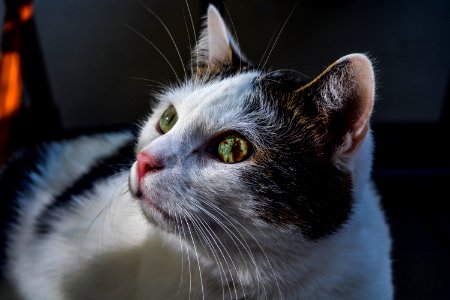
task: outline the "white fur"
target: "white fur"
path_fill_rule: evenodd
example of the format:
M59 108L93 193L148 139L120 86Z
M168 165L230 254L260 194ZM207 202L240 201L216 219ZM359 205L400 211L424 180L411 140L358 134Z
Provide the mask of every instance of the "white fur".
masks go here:
M21 227L16 228L15 241L9 248L12 278L24 299L148 299L201 298L202 291L210 298L232 298L248 292L249 286L259 291L258 299L266 296L271 299L390 299L392 295L389 254L390 244L388 230L380 210L377 196L369 180L371 153L370 133L358 150L349 166L356 184L354 191L356 201L351 219L339 232L327 238L314 242L289 238L290 233L276 233L277 239L269 232L260 231L248 220L240 220L265 247L264 255L254 255L255 265L236 254L234 258L235 265L222 270L218 269L214 258L206 256L199 243L194 250L193 245L150 225L141 214L139 207L126 188L128 173L123 172L97 185L92 193L79 200L78 208L56 224L57 231L43 239L35 240L33 233L33 216L37 216L49 198L67 185L64 174L80 175L93 161L92 154L97 158L117 148L127 140L127 136L99 137L59 145L60 150L53 159L53 163L43 167L45 176L56 176L52 179L35 177L36 189L22 198L29 206L25 208ZM195 88L189 85L168 93L142 131L138 147L144 151L150 147L154 151L171 151L180 160L189 160L189 153L206 137L190 136L187 129L206 126L217 131L234 120L243 99L250 91L250 83L258 74L250 73ZM155 128L160 114L170 104L175 105L180 119L169 133L160 137ZM237 289L236 294L223 289L220 283L225 271L233 273ZM188 172L181 168L198 168L194 160L186 165L174 163L175 172ZM213 163L205 172L227 177ZM135 166L131 171L131 182L135 180ZM174 140L189 142L175 146ZM267 240L278 241L268 248ZM256 266L258 272L247 272ZM256 246L248 237L250 247ZM40 185L45 180L50 186ZM236 230L246 237L245 232ZM66 162L67 156L73 159ZM270 257L268 264L265 255Z
M8 251L10 279L24 299L238 299L245 296L249 299L390 299L393 295L389 260L390 242L388 229L379 206L379 199L370 180L372 141L370 131L355 150L339 165L351 173L354 185L353 195L355 200L350 218L338 231L326 237L312 241L305 238L292 226L281 227L261 221L254 210L259 201L246 190L236 174L253 162L247 161L237 164L225 164L204 155L204 145L214 134L230 130L245 130L251 135L259 130L241 113L245 99L252 94L252 82L260 75L257 71L205 82L191 81L160 96L160 103L141 130L137 150L164 157L164 168L143 178L142 193L165 210L177 216L176 231L162 216L143 200L139 201L132 196L138 189L136 162L129 172L121 172L96 184L91 192L75 199L75 205L52 224L56 230L43 237L34 234L34 220L52 199L88 170L98 158L106 156L130 140L129 134L121 134L90 137L55 145L48 163L41 167L43 176L33 175L34 188L21 196L20 225L14 229ZM218 12L210 8L211 32L219 32L215 38L220 48L208 53L222 57L229 46L229 34ZM173 105L178 113L178 121L170 131L162 136L157 129L160 116L169 105ZM216 220L216 228L202 219L202 215ZM203 51L212 45L203 45L207 39L203 38L200 43ZM332 89L323 94L332 97L336 91ZM194 236L194 232L203 237L203 242ZM194 223L188 227L187 218Z

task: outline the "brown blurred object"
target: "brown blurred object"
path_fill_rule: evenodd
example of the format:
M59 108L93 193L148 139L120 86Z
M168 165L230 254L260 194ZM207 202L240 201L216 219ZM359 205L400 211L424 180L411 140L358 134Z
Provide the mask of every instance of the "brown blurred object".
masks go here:
M51 94L40 48L33 18L33 5L31 0L5 0L5 14L2 33L0 60L0 164L6 160L11 152L20 147L25 146L56 135L61 131L61 123L58 111L53 103ZM23 101L25 93L28 101Z

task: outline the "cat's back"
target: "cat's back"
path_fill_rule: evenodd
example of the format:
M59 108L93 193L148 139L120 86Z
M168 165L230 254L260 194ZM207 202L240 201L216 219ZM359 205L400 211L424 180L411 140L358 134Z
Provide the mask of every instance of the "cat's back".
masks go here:
M140 231L143 220L126 193L128 181L127 171L134 155L135 138L133 129L113 132L79 136L65 140L42 144L31 149L20 151L0 170L1 240L2 245L0 254L2 279L12 282L27 297L33 299L60 299L62 295L60 289L74 274L100 251L107 249L120 249L121 245L128 246L137 240L141 240L146 228ZM110 216L117 211L126 214L119 223L108 223L118 219ZM129 230L130 226L137 228L134 233ZM131 252L130 257L136 254Z
M129 160L128 153L133 153L134 141L133 134L128 130L79 136L59 141L44 143L29 149L24 149L14 154L8 163L0 167L0 214L1 230L0 234L1 248L1 271L5 266L5 257L7 250L11 248L11 244L18 240L20 235L28 236L41 230L45 230L45 225L50 219L55 210L70 206L70 202L75 194L80 193L93 187L99 178L114 174L121 170L107 161L114 159L123 161L123 165Z

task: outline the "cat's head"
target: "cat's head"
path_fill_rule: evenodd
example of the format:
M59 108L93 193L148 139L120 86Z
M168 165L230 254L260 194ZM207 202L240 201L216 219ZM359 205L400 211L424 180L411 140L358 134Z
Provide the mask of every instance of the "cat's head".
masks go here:
M242 239L256 240L263 246L277 244L277 239L288 233L291 239L316 240L337 231L351 216L354 204L354 194L357 185L367 179L370 166L370 156L364 156L366 163L361 160L361 145L368 141L369 122L374 100L374 77L371 63L365 55L353 54L339 59L313 80L299 80L282 71L265 71L252 66L242 55L216 9L209 7L206 26L194 52L192 77L157 96L158 104L142 128L137 147L137 159L130 171L130 191L138 198L143 211L148 220L164 230L174 233L188 240L219 239L236 243Z

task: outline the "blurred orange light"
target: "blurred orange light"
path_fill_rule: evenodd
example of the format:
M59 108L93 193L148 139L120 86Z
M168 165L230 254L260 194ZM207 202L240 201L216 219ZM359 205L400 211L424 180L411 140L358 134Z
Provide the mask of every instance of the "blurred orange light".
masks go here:
M20 107L21 93L22 88L21 84L20 63L20 56L18 52L7 52L2 54L0 65L0 119L12 116L13 114L17 112Z
M25 22L31 19L33 12L33 7L31 3L29 3L20 7L19 12L20 20L21 22Z

